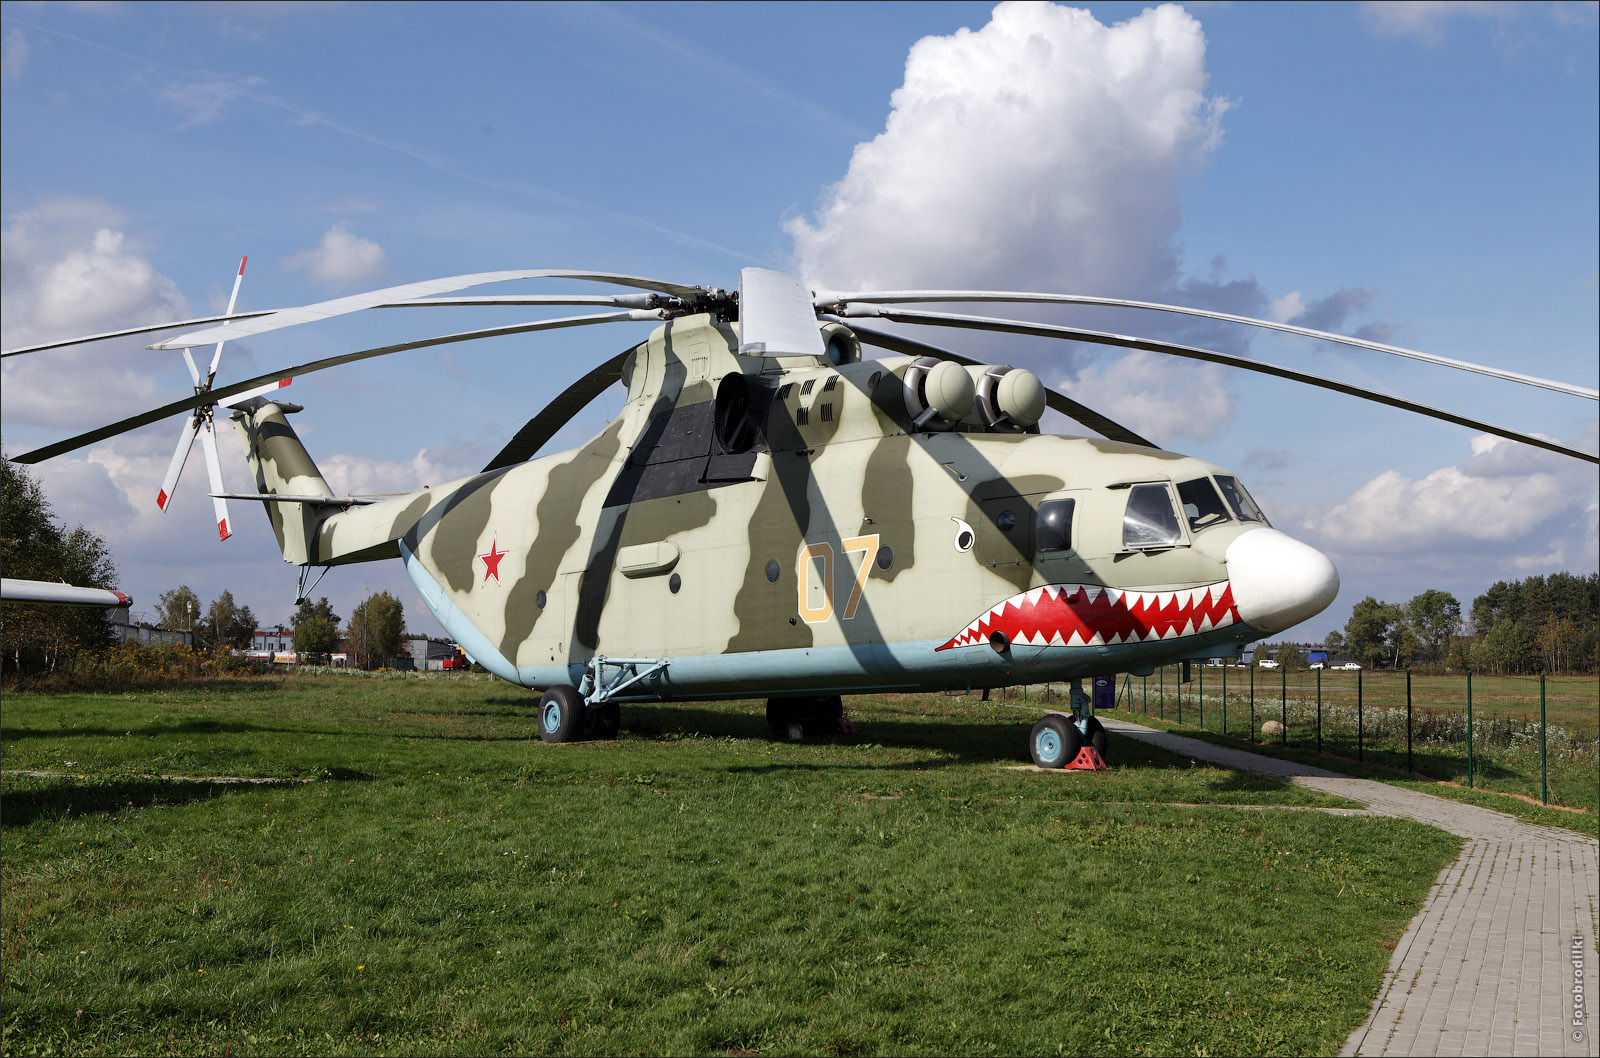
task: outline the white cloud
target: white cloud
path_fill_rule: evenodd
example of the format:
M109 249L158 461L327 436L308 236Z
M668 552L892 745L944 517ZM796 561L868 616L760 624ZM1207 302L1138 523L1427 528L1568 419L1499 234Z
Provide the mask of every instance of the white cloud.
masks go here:
M286 268L307 270L314 279L330 287L345 286L373 279L383 274L388 268L387 254L377 243L353 234L348 221L340 221L326 232L317 248L296 253L284 262Z
M1179 439L1204 440L1233 415L1233 401L1224 385L1225 373L1216 365L1175 369L1173 360L1150 352L1134 351L1108 363L1091 364L1060 382L1057 387L1077 400L1164 447Z
M855 148L846 176L828 190L814 220L795 218L786 223L801 270L814 284L832 289L959 285L1084 291L1125 296L1150 295L1178 283L1179 180L1184 172L1204 162L1218 143L1225 101L1206 97L1205 42L1199 23L1177 6L1165 5L1108 28L1084 11L1050 4L1001 3L983 29L920 39L909 52L904 83L893 95L885 132Z
M1363 20L1378 33L1390 36L1409 36L1430 44L1435 44L1442 40L1446 26L1454 17L1503 20L1516 15L1518 5L1486 0L1375 0L1362 4L1361 11Z
M466 463L446 452L443 456L424 447L409 461L378 460L345 453L337 453L324 457L315 457L318 467L336 495L387 495L409 493L427 485L437 485L456 480L481 469L481 462Z
M104 202L64 197L12 217L0 240L0 343L7 348L186 317L190 312L175 283L129 245L120 213ZM59 426L85 425L88 418L103 421L107 408L114 411L161 402L150 370L174 366L176 361L153 363L134 341L44 352L4 361L5 415L12 422Z
M14 26L7 33L0 49L0 80L9 83L19 78L30 56L31 50L28 40L20 28Z
M953 287L1066 291L1198 304L1256 316L1265 310L1265 300L1254 280L1226 280L1220 259L1203 280L1184 277L1178 243L1181 177L1204 163L1219 144L1226 101L1206 96L1205 41L1199 22L1175 5L1162 6L1115 25L1103 25L1087 11L1051 4L1001 3L986 26L916 42L882 134L856 147L844 178L828 189L814 217L787 221L798 268L816 287L830 289ZM1157 441L1206 436L1233 412L1219 372L1133 354L1108 365L1104 351L1089 358L1067 346L1044 372L1066 377L1075 397ZM1238 329L1144 316L1128 327L1186 341L1242 348ZM966 333L965 351L984 357L986 340ZM1012 363L1035 355L1011 345L1002 356ZM1090 326L1110 327L1117 317L1100 314Z
M1393 470L1384 471L1344 500L1307 519L1305 527L1330 548L1347 553L1387 556L1420 551L1436 554L1479 555L1486 561L1510 561L1519 568L1535 565L1593 564L1594 537L1580 527L1593 521L1595 478L1587 464L1497 437L1482 435L1472 438L1472 456L1458 466L1443 467L1417 479ZM1592 424L1587 447L1594 448Z
M212 124L220 118L227 106L237 98L253 96L253 90L267 83L260 76L236 77L207 74L199 79L185 82L173 82L163 86L157 92L158 97L170 104L185 116L182 128Z

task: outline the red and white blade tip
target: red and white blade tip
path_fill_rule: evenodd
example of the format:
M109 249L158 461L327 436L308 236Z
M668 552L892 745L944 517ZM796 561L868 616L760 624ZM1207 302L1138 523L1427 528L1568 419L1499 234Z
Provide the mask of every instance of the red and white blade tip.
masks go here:
M244 272L247 259L247 255L241 258L239 269L237 274L241 276Z
M223 519L218 522L219 534L219 540L224 541L231 536L231 531L228 526L227 519Z
M169 500L169 496L164 488L158 492L157 504L158 502L158 508L164 511L167 507Z

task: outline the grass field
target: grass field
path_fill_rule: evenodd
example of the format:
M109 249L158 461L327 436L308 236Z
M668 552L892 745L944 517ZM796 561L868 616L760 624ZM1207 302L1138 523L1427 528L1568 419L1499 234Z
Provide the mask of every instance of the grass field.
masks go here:
M1339 801L1113 738L1113 771L1044 774L1016 768L1032 718L1004 702L885 696L851 701L858 737L793 745L768 742L759 703L626 707L620 741L549 747L535 737L531 695L487 679L323 677L248 680L130 695L8 695L0 724L4 1053L687 1053L1332 1054L1364 1016L1394 943L1458 841L1417 824L1296 810ZM153 775L286 779L278 784L187 782Z
M1261 723L1287 717L1288 731L1281 741L1298 750L1321 748L1329 754L1457 784L1582 809L1589 814L1589 834L1600 803L1600 681L1587 676L1549 677L1545 689L1546 729L1540 728L1540 686L1538 678L1472 676L1472 742L1469 760L1466 676L1414 676L1411 681L1411 751L1407 753L1407 682L1405 672L1362 673L1339 672L1323 672L1319 688L1315 671L1255 673L1255 720L1250 722L1250 672L1226 669L1227 713L1223 712L1223 669L1195 666L1190 684L1178 684L1177 669L1170 667L1146 679L1134 678L1124 684L1118 705L1139 715L1181 722L1181 726L1261 740Z

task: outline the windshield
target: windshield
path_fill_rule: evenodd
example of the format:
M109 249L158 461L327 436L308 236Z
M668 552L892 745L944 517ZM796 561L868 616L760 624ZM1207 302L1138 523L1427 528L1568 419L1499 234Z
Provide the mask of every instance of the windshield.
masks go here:
M1123 545L1130 548L1174 546L1181 542L1181 532L1169 491L1165 485L1149 484L1135 486L1131 489L1124 519Z
M1228 509L1209 478L1202 477L1180 483L1177 487L1179 497L1191 531L1194 532L1230 520Z
M1267 519L1242 485L1234 476L1217 475L1215 480L1239 519L1248 522L1252 521L1270 525Z

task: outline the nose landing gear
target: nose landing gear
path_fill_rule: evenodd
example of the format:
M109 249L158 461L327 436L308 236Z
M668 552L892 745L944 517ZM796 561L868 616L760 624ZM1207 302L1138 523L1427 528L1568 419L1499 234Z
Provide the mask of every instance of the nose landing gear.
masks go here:
M1034 725L1029 740L1030 754L1035 765L1044 769L1104 769L1107 746L1107 736L1103 725L1095 718L1092 698L1082 689L1081 680L1073 680L1071 688L1071 714L1051 713Z

